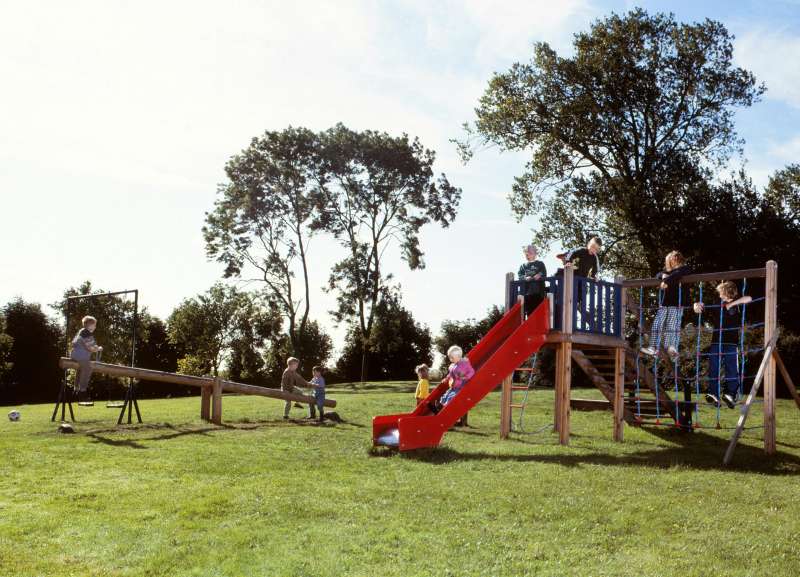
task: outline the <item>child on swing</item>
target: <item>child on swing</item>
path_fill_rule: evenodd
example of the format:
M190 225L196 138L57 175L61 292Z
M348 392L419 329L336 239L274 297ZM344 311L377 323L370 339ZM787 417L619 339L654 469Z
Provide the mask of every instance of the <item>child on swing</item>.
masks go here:
M716 406L720 406L720 392L721 398L728 408L734 409L738 392L738 347L743 317L743 306L753 301L751 296L738 297L738 289L735 283L731 281L726 281L719 284L716 288L721 300L721 310L719 314L713 313L709 315L713 328L713 335L708 375L709 379L706 400ZM696 302L693 307L696 314L701 314L705 309L703 302ZM720 377L723 367L725 375L723 382Z
M662 348L666 349L667 353L674 362L679 356L678 352L683 309L683 297L681 285L681 279L690 272L681 252L674 250L665 256L665 268L655 276L661 281L660 286L662 291L658 309L652 325L649 346L641 348L643 353L652 356L657 356Z

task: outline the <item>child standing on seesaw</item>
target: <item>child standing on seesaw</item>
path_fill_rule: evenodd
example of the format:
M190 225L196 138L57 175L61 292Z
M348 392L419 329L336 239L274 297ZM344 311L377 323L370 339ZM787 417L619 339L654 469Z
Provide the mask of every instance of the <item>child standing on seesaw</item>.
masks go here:
M657 274L656 278L661 280L660 287L662 289L661 298L657 312L651 328L649 347L642 347L642 352L651 356L657 356L661 349L665 348L668 354L673 361L679 357L678 351L680 340L680 334L683 310L683 297L681 285L681 278L690 272L681 251L673 250L665 258L665 269Z
M429 367L425 364L421 364L414 368L419 380L415 392L416 405L421 404L429 394Z
M716 288L721 300L721 313L710 313L709 319L714 327L708 376L709 377L706 400L716 406L720 406L721 380L719 376L723 367L725 374L722 396L722 400L730 409L734 409L738 390L738 347L743 317L743 306L753 301L751 296L738 297L738 289L735 283L731 281L726 281L719 284ZM693 304L695 313L700 314L705 310L705 306L702 302L698 302Z
M302 395L305 393L299 387L310 388L316 388L314 385L306 381L297 371L299 364L299 359L290 356L287 360L287 368L284 370L281 381L281 390L287 393ZM288 419L292 404L292 401L286 399L284 407L284 413L283 418Z
M315 406L319 413L319 422L323 422L324 418L325 387L326 385L323 375L323 367L319 366L314 366L312 369L313 376L310 383L315 386L314 394L315 400L315 404L310 404L309 407L310 413L309 418L313 419L316 417Z
M533 245L527 245L524 249L524 254L526 261L520 267L518 273L518 280L525 281L524 298L524 311L526 316L530 315L543 300L545 293L545 285L544 280L547 275L545 263L537 259L538 255L538 249Z
M92 404L88 394L88 385L92 375L91 358L91 353L98 353L102 351L102 347L97 345L95 338L93 334L97 326L97 320L91 316L84 316L82 320L82 327L73 339L70 356L71 359L79 362L79 368L77 378L78 399L80 404L88 405Z

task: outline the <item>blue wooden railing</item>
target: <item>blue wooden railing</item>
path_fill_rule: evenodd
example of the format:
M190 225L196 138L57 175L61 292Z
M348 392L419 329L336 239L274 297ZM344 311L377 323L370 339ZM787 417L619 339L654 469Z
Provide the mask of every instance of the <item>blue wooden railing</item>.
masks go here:
M573 280L573 332L579 332L606 335L622 338L622 284L575 276ZM554 311L553 320L553 331L562 331L563 308L563 276L556 276L545 279L545 294L552 294ZM511 281L509 285L508 303L515 303L518 296L525 294L526 281Z

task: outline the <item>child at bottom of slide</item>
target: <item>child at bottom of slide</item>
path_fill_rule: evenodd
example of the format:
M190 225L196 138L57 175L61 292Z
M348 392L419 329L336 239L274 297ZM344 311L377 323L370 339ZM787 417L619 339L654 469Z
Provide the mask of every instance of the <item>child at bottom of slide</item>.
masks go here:
M421 364L414 368L419 380L416 387L415 394L416 405L420 405L429 394L429 367L425 364Z
M324 419L325 388L326 384L323 375L323 367L319 366L314 366L312 369L313 376L309 383L315 386L314 392L315 404L309 404L310 413L309 417L312 419L316 417L316 413L315 408L319 413L319 420L321 423Z

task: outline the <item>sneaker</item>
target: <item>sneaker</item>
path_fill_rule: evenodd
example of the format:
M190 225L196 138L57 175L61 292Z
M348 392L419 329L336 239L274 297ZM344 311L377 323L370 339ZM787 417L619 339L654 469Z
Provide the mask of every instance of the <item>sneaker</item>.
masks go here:
M720 406L720 401L718 397L710 393L705 394L705 399L709 404L713 404L716 408Z
M646 355L655 357L657 355L657 351L651 347L643 347L639 350Z
M679 353L675 348L670 346L667 350L667 352L671 360L674 361L678 359L679 357Z
M736 400L735 397L727 393L723 394L722 399L726 405L729 409L734 409L736 404Z

